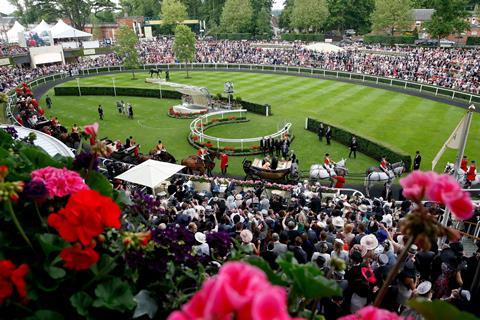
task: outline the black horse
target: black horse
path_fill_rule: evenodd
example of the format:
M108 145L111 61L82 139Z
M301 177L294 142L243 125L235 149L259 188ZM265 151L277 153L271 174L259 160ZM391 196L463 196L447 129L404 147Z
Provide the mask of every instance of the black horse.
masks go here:
M150 77L153 77L154 74L156 74L156 76L158 79L161 75L162 71L161 69L150 69Z

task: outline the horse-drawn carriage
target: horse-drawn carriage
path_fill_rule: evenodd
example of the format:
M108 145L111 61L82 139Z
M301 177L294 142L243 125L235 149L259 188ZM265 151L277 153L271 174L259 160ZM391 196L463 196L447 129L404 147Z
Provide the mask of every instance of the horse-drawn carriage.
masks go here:
M288 177L293 178L299 178L290 176L292 162L288 160L282 160L278 161L278 165L276 169L267 169L263 168L261 159L255 158L253 161L245 159L243 162L243 168L246 174L246 178L257 178L276 181L279 180L287 180Z

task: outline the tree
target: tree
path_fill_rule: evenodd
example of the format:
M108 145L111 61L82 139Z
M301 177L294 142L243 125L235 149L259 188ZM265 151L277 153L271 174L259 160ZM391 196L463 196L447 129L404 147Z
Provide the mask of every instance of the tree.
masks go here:
M50 16L61 17L68 18L74 27L83 31L85 25L89 20L92 13L96 16L102 12L115 9L115 4L110 0L58 0L54 1L48 0L35 0L35 7L39 13Z
M161 15L162 21L164 25L170 25L174 26L183 22L187 17L187 13L185 5L178 0L164 0L161 7Z
M225 3L220 20L220 27L222 31L229 33L239 33L249 31L252 22L253 10L249 0L227 0Z
M469 24L466 19L470 14L465 10L466 2L465 0L435 0L434 7L435 10L430 21L426 22L426 28L431 37L441 39L439 38L445 37L453 33L460 33L468 29L469 29Z
M306 31L313 30L315 33L322 29L328 17L328 9L327 4L325 0L295 0L292 12L291 19L291 27L297 29L301 31Z
M280 28L290 30L291 26L291 16L293 9L294 4L294 0L285 0L284 3L284 7L280 15L279 22L279 26Z
M117 42L115 50L118 55L124 59L123 63L124 67L132 69L132 79L135 79L135 69L139 67L139 59L138 52L136 46L139 41L137 36L134 31L127 26L122 26L119 30L117 37Z
M388 33L393 37L395 30L403 30L411 27L413 20L411 2L411 0L375 0L375 9L372 15L372 26L374 31Z
M121 0L120 5L123 13L129 16L136 16L153 17L157 16L161 9L160 0Z
M412 0L412 7L417 9L418 8L425 8L429 9L433 8L434 2L434 0Z
M225 2L225 0L205 0L202 4L200 11L200 15L201 19L206 21L207 26L210 28L217 28L220 24L220 20L222 12Z
M258 14L255 21L255 27L254 34L261 35L265 34L270 35L272 34L271 17L271 15L266 8L262 8Z
M178 25L175 30L175 37L173 45L173 51L176 58L180 61L184 61L187 72L187 78L189 77L187 65L189 61L190 63L194 58L196 49L195 45L196 41L195 35L188 26L182 25Z
M20 23L25 24L31 24L35 23L39 21L40 12L36 9L32 0L8 0L11 5L13 5L16 9L13 14L19 21Z

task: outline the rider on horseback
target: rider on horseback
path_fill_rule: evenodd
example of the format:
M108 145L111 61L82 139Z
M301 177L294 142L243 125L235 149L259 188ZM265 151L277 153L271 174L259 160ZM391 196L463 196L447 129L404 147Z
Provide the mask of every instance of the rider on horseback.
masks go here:
M208 154L208 150L209 149L205 148L202 147L198 149L197 154L198 155L200 159L205 160L205 156Z
M379 166L380 170L387 174L388 176L389 165L390 167L390 165L386 159L386 156L382 156L382 158Z
M333 165L334 167L335 162L333 162L330 158L330 157L329 153L326 153L324 159L324 161L323 166L330 176L331 176L331 172L333 169Z
M156 144L155 150L157 155L162 153L166 151L166 149L164 145L161 141L162 140L159 140L157 146Z

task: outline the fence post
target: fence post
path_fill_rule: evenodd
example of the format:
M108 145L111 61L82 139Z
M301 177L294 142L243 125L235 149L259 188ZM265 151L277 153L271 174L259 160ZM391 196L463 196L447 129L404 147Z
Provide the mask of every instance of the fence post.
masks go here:
M339 72L337 70L336 74L336 78L340 77L339 76Z
M97 67L96 70L97 75L99 72Z
M419 93L420 92L422 92L423 86L422 84L420 87Z
M452 95L452 99L456 98L455 97L455 91L453 91Z
M405 89L407 88L407 82L405 82L404 90Z
M267 104L266 109L266 117L270 116L269 115L269 107Z
M305 129L308 130L308 122L309 118L307 117L306 116L305 123Z
M217 67L217 63L215 63L215 66L214 68L216 71Z
M298 67L298 73L300 73L300 67Z
M362 81L365 82L365 75L363 75L363 77Z
M324 68L323 72L323 76L326 77L326 70Z
M435 96L439 95L438 94L438 86L436 89Z
M262 65L262 71L264 71L264 65Z
M352 77L352 73L349 74L349 78L351 81Z
M251 71L253 66L251 65L250 65L250 69Z
M219 149L219 138L217 138L217 149Z
M313 74L313 68L309 69L311 70L311 74Z
M243 144L243 139L241 139L241 150L242 152L244 147Z
M473 102L472 101L473 95L470 95L469 103Z
M288 73L289 72L288 65L286 67L286 72Z
M391 79L390 84L391 87L393 84L393 79Z
M378 76L377 78L376 76L376 84L378 84L379 80Z
M274 72L276 72L276 65L274 65Z

